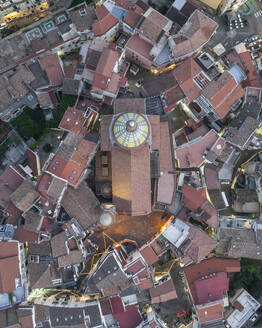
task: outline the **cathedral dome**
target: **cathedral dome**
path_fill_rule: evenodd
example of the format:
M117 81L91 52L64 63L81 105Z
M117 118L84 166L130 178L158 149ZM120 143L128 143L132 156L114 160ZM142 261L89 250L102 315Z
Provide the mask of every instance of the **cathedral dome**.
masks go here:
M149 125L146 119L143 115L135 113L124 113L117 117L113 125L113 134L115 139L118 143L120 145L127 148L132 148L137 147L144 143L147 139L149 135Z

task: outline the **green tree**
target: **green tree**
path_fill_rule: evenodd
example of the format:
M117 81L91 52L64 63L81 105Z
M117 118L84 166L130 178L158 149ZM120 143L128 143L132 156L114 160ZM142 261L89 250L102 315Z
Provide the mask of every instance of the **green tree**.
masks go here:
M241 261L241 271L235 275L231 282L230 287L230 291L229 293L231 297L234 294L237 289L244 288L256 298L262 296L262 276L261 272L262 266L262 262L257 260L242 258Z
M43 146L43 150L47 153L50 153L52 151L53 147L48 143Z
M31 119L28 119L23 122L23 123L19 128L19 132L27 139L29 139L31 137L37 138L39 133L39 131L37 123Z

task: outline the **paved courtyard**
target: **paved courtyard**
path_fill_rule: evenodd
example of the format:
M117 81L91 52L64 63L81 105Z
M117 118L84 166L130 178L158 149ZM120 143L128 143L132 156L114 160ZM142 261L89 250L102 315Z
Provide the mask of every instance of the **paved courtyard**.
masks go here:
M117 242L121 241L125 239L129 239L135 241L140 247L149 240L156 234L160 232L161 226L164 226L165 221L161 220L163 213L161 212L154 212L150 214L145 216L138 216L132 217L125 215L119 215L116 220L109 228L105 230L105 233ZM90 239L99 246L99 251L104 250L104 241L102 232L96 232ZM108 238L106 239L107 245L113 242Z

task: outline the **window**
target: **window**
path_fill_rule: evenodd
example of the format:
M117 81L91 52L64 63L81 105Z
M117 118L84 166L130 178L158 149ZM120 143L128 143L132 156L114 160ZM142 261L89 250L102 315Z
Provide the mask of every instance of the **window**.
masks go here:
M60 163L60 162L56 160L55 163L57 165L61 164Z
M84 8L79 11L80 16L82 16L86 15L86 10Z
M52 170L56 171L56 167L54 166L52 166Z
M74 177L73 176L69 176L69 179L73 181L74 179Z
M75 175L78 173L76 172L78 171L74 170L71 172Z

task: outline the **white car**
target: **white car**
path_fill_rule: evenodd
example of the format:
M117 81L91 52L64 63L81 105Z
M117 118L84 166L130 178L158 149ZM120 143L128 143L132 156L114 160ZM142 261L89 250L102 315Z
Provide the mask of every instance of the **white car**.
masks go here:
M251 322L255 322L258 316L258 315L256 312L250 319Z

